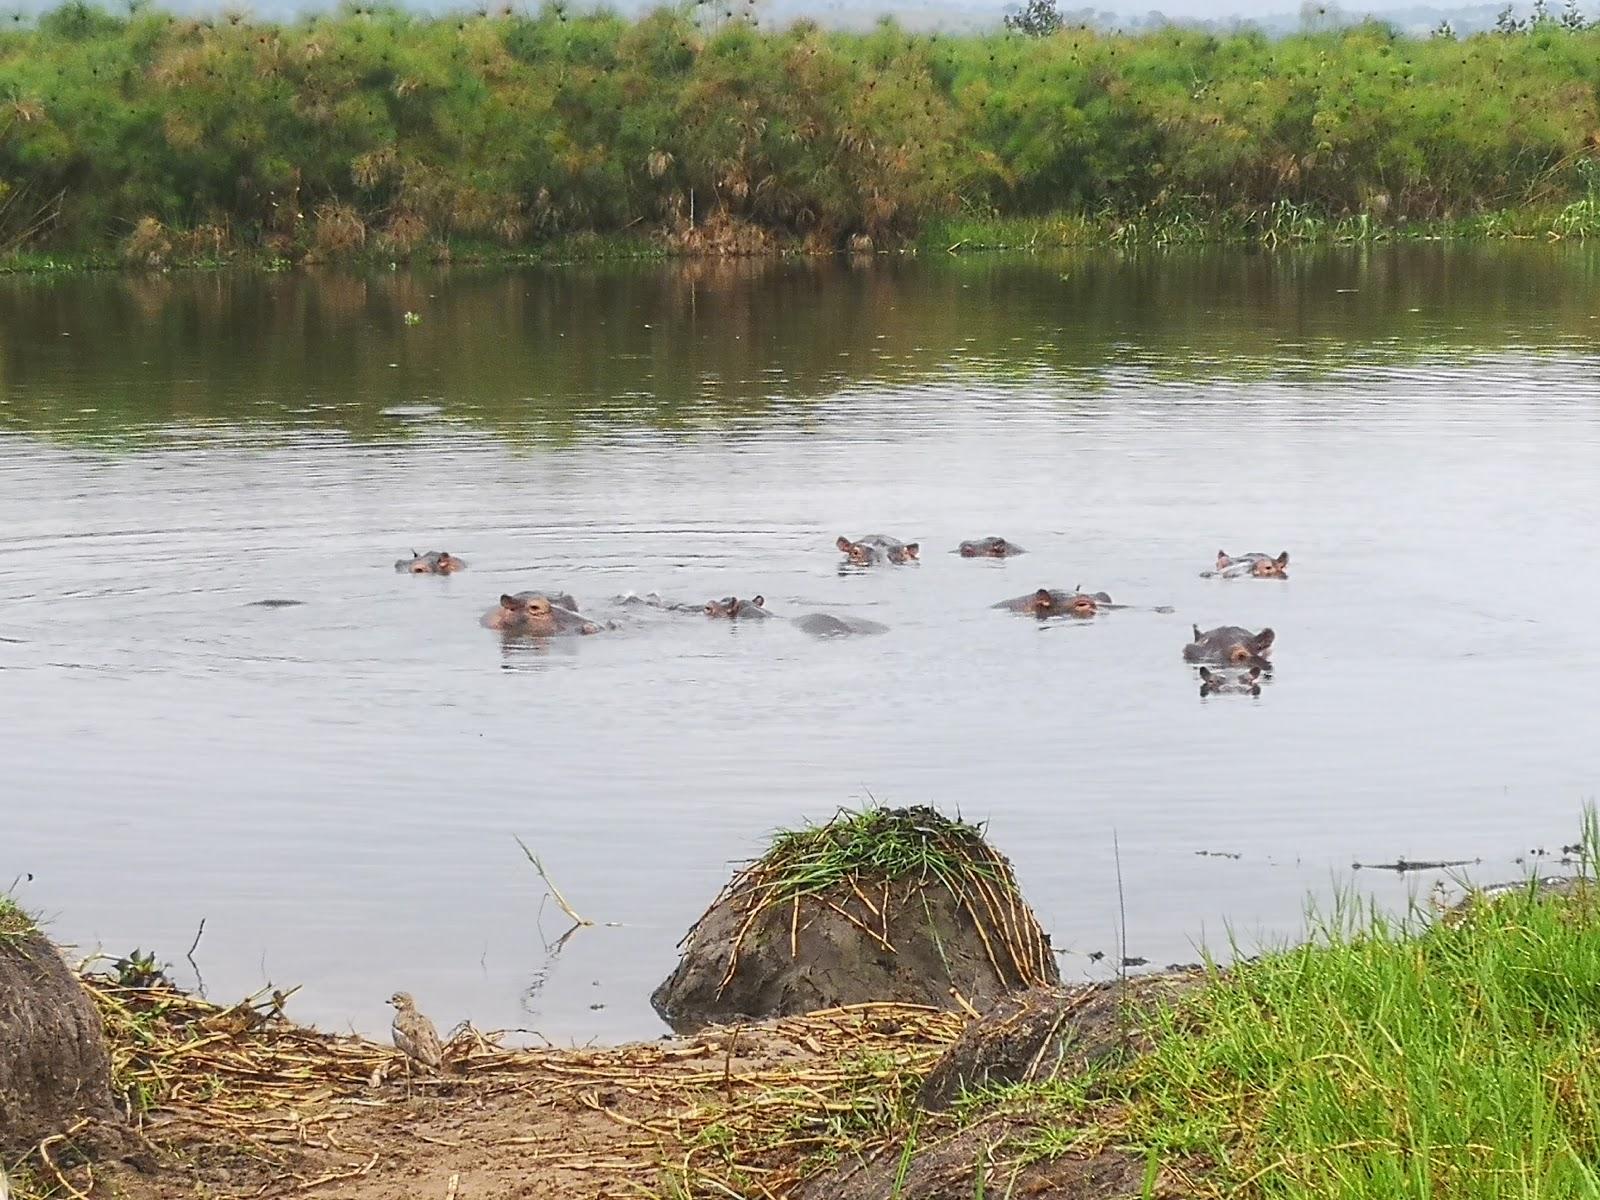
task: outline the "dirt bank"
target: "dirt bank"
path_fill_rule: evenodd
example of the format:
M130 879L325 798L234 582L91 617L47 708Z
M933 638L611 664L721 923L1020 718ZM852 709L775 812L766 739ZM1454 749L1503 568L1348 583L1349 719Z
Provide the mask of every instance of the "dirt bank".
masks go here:
M132 1103L135 1155L76 1164L71 1139L58 1145L49 1165L32 1158L13 1180L19 1200L83 1193L134 1200L193 1200L300 1195L372 1200L460 1197L601 1198L663 1194L784 1196L808 1155L878 1145L887 1133L887 1096L908 1095L965 1024L960 1016L911 1006L870 1005L608 1049L507 1049L477 1030L460 1030L449 1040L443 1077L409 1073L407 1059L387 1045L309 1030L284 1019L270 995L224 1009L164 987L132 990L90 979L86 989L105 1019L122 1099Z

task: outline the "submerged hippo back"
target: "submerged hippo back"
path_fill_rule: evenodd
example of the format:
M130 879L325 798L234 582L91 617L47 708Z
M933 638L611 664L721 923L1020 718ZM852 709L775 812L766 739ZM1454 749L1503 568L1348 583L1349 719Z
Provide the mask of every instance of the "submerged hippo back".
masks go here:
M795 619L794 624L804 632L817 637L831 637L878 634L886 632L888 627L879 623L861 618L845 617L822 613L812 613Z

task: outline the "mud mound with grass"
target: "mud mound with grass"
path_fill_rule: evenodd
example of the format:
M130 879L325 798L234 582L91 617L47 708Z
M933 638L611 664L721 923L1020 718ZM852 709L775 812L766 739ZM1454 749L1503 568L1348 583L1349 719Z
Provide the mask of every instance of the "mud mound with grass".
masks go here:
M54 946L9 898L0 894L0 1152L15 1153L31 1150L45 1140L111 1117L110 1060L96 1008Z
M651 996L657 1012L678 1032L691 1031L712 1023L790 1015L826 1008L885 1001L981 1011L1006 994L1060 980L1047 937L1022 897L1008 861L988 845L980 828L920 807L842 812L825 825L778 834L764 857L738 872L685 938L679 965Z
M868 1158L845 1164L810 1178L791 1194L791 1200L970 1200L986 1197L1047 1197L1051 1200L1152 1200L1170 1195L1148 1178L1143 1160L1111 1148L1095 1148L1032 1161L1018 1157L1017 1142L1027 1129L1004 1118L993 1118L925 1144L909 1139L903 1147L884 1150Z
M1193 970L1076 987L1038 988L1006 998L967 1028L928 1075L919 1093L919 1104L929 1112L947 1109L965 1093L1000 1086L1041 1082L1063 1074L1076 1074L1107 1063L1126 1060L1150 1049L1149 1019L1157 1004L1168 1003L1199 985L1205 977L1202 971Z

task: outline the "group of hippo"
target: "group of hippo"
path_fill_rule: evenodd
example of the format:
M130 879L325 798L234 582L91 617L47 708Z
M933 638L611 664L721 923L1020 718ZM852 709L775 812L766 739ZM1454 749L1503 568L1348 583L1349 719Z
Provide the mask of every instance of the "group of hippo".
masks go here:
M1276 635L1270 627L1253 632L1239 626L1222 626L1204 631L1193 625L1191 641L1183 648L1184 660L1199 667L1201 697L1221 693L1260 694L1262 678L1271 672L1270 655ZM480 623L509 637L546 638L565 635L593 635L607 627L583 614L571 593L554 589L501 595L499 603L483 614ZM1070 591L1046 588L996 603L993 607L1045 620L1056 617L1091 618L1101 612L1120 608L1105 591L1086 592L1077 586ZM876 533L852 539L841 535L836 541L845 567L902 566L919 562L920 545ZM671 603L654 594L643 597L632 594L617 598L618 603L648 606L671 612L702 613L710 619L763 620L771 617L763 596L714 598L701 605ZM1231 555L1219 550L1213 569L1201 573L1203 577L1287 579L1288 553ZM814 612L793 620L802 631L821 637L884 633L887 626L859 618ZM394 564L397 572L421 575L448 575L467 568L466 561L446 551L414 552ZM1000 536L962 541L955 552L965 558L1006 558L1026 553L1022 547Z

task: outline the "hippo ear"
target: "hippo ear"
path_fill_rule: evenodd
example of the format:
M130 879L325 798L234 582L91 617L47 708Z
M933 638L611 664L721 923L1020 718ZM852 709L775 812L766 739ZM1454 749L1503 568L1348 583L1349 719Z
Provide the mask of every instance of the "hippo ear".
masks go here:
M507 609L514 609L519 605L515 598L508 594L502 594L499 602L501 607Z
M1197 624L1192 626L1192 640L1197 643L1201 641L1201 633Z
M1093 599L1102 604L1112 604L1112 598L1106 593L1102 591L1094 594Z
M917 557L920 547L919 543L913 542L905 545L904 550L906 555L913 558Z
M1254 639L1254 646L1259 651L1264 651L1272 646L1275 639L1275 633L1272 628L1268 627L1261 630Z
M1289 560L1289 553L1286 551L1282 551L1275 561L1279 567L1287 567Z
M847 553L849 552L853 543L845 535L841 535L837 538L836 545L840 551Z
M764 595L757 594L750 603L755 607L760 608L764 607L765 603Z
M1251 680L1256 680L1261 676L1262 672L1259 665L1250 667L1249 676Z
M1213 679L1213 673L1206 667L1202 666L1199 671L1199 676L1202 681L1209 684Z
M1042 587L1034 593L1033 599L1038 602L1047 604L1053 602L1053 597L1048 589Z
M1218 570L1224 569L1230 565L1232 560L1224 550L1219 549L1217 553L1216 564Z

